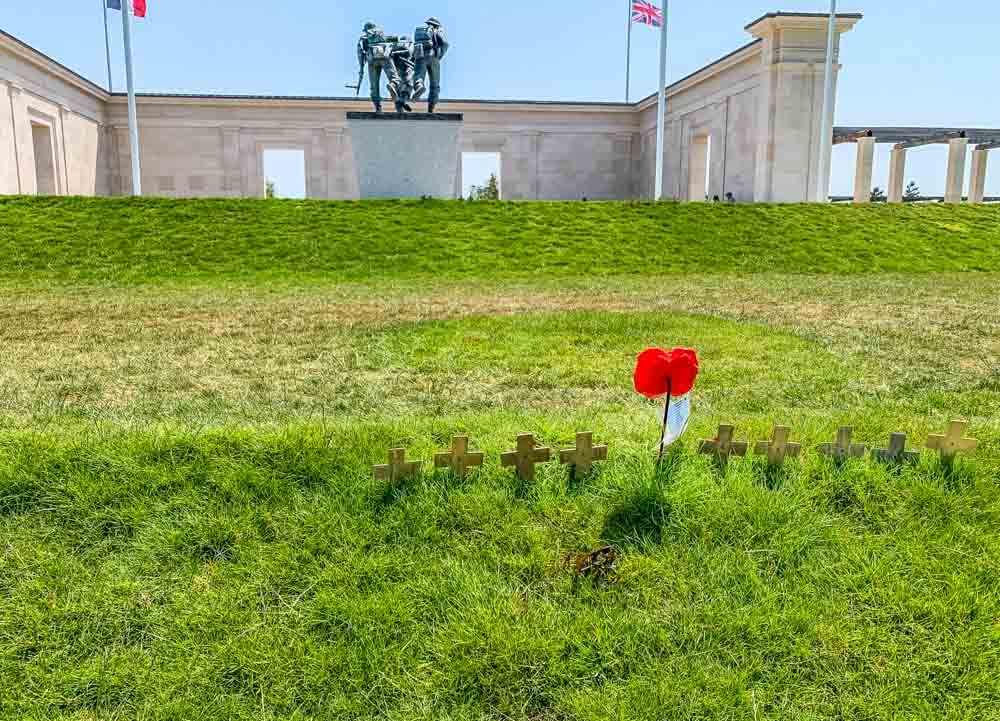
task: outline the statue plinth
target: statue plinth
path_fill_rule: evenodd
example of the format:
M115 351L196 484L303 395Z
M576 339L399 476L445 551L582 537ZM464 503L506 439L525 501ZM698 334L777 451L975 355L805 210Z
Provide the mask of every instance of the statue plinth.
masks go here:
M351 111L346 113L347 120L379 120L383 121L394 120L419 121L446 121L461 122L465 119L462 113L425 113L367 112L359 112Z
M456 183L459 158L459 134L463 120L462 114L442 113L424 114L408 113L347 112L347 118L361 198L456 198Z

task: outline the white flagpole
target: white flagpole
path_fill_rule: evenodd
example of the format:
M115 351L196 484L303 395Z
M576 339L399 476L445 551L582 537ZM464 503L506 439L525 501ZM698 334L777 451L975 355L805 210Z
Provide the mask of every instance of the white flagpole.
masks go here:
M657 121L656 160L655 164L656 172L654 187L654 197L656 201L662 200L663 194L664 144L665 126L667 42L667 0L663 2L663 22L661 27L660 48L660 64Z
M632 0L626 0L627 8L627 37L626 60L625 95L625 102L629 104L630 96L630 62L631 52L632 16Z
M131 39L131 0L123 0L122 5L123 27L123 33L125 52L126 75L128 98L128 109L133 195L142 196L137 116L133 74Z
M825 69L825 84L821 124L820 151L817 176L817 194L816 201L821 202L827 202L829 195L830 158L832 151L832 145L834 101L834 74L833 70L836 16L836 0L831 0L830 16L828 26L827 51Z
M108 79L108 93L113 92L112 73L110 53L110 43L108 19L107 6L107 0L100 0L102 6L104 21L104 30L106 46L107 71Z

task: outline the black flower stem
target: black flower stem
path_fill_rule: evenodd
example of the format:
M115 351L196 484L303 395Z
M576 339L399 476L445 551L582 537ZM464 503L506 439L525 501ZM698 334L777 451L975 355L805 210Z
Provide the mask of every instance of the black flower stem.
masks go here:
M665 435L667 429L672 387L671 379L667 378L667 391L663 421L663 425L661 431L661 438L657 463L658 469L661 464L665 445Z

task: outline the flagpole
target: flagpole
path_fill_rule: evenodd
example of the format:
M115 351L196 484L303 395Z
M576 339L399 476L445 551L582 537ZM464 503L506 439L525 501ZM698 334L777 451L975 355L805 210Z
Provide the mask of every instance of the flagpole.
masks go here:
M108 18L107 7L107 0L100 0L102 6L104 21L104 29L106 48L107 71L108 81L108 91L109 93L113 92L112 71L110 53L110 42Z
M137 116L133 74L131 38L131 0L122 1L123 33L125 52L126 76L128 99L128 113L133 196L142 196Z
M661 26L660 47L660 64L657 121L656 159L655 166L654 201L662 200L663 192L664 144L665 126L667 42L667 20L668 2L664 0L663 9L663 21Z
M833 70L837 0L831 0L830 16L828 26L827 51L825 69L825 82L822 115L821 120L820 153L817 170L817 202L827 202L829 195L830 158L832 151L834 88L834 74Z
M629 104L630 98L630 62L631 52L632 16L632 0L626 0L627 8L627 36L626 59L625 94L625 102Z

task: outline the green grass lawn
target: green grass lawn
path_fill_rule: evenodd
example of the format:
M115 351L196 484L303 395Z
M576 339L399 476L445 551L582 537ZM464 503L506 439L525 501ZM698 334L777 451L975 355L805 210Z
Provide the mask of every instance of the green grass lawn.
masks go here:
M817 719L992 719L1000 695L1000 209L978 207L867 207L581 204L362 203L0 199L0 718L61 719ZM630 389L635 355L650 345L694 345L702 357L691 429L660 470L655 467L656 407ZM849 423L863 442L885 446L890 431L906 431L916 448L953 418L967 418L981 449L948 474L927 450L918 466L895 472L866 459L835 468L813 450ZM519 432L531 431L553 449L569 447L579 429L610 445L610 459L590 478L573 479L556 463L541 466L535 483L521 483L498 463ZM695 450L723 422L734 422L739 438L764 439L776 423L790 424L806 451L776 473L754 458L734 460L723 473ZM486 465L463 481L432 470L394 487L373 479L371 469L396 444L426 462L462 431L486 454ZM619 550L615 584L573 583L571 557L609 543Z

